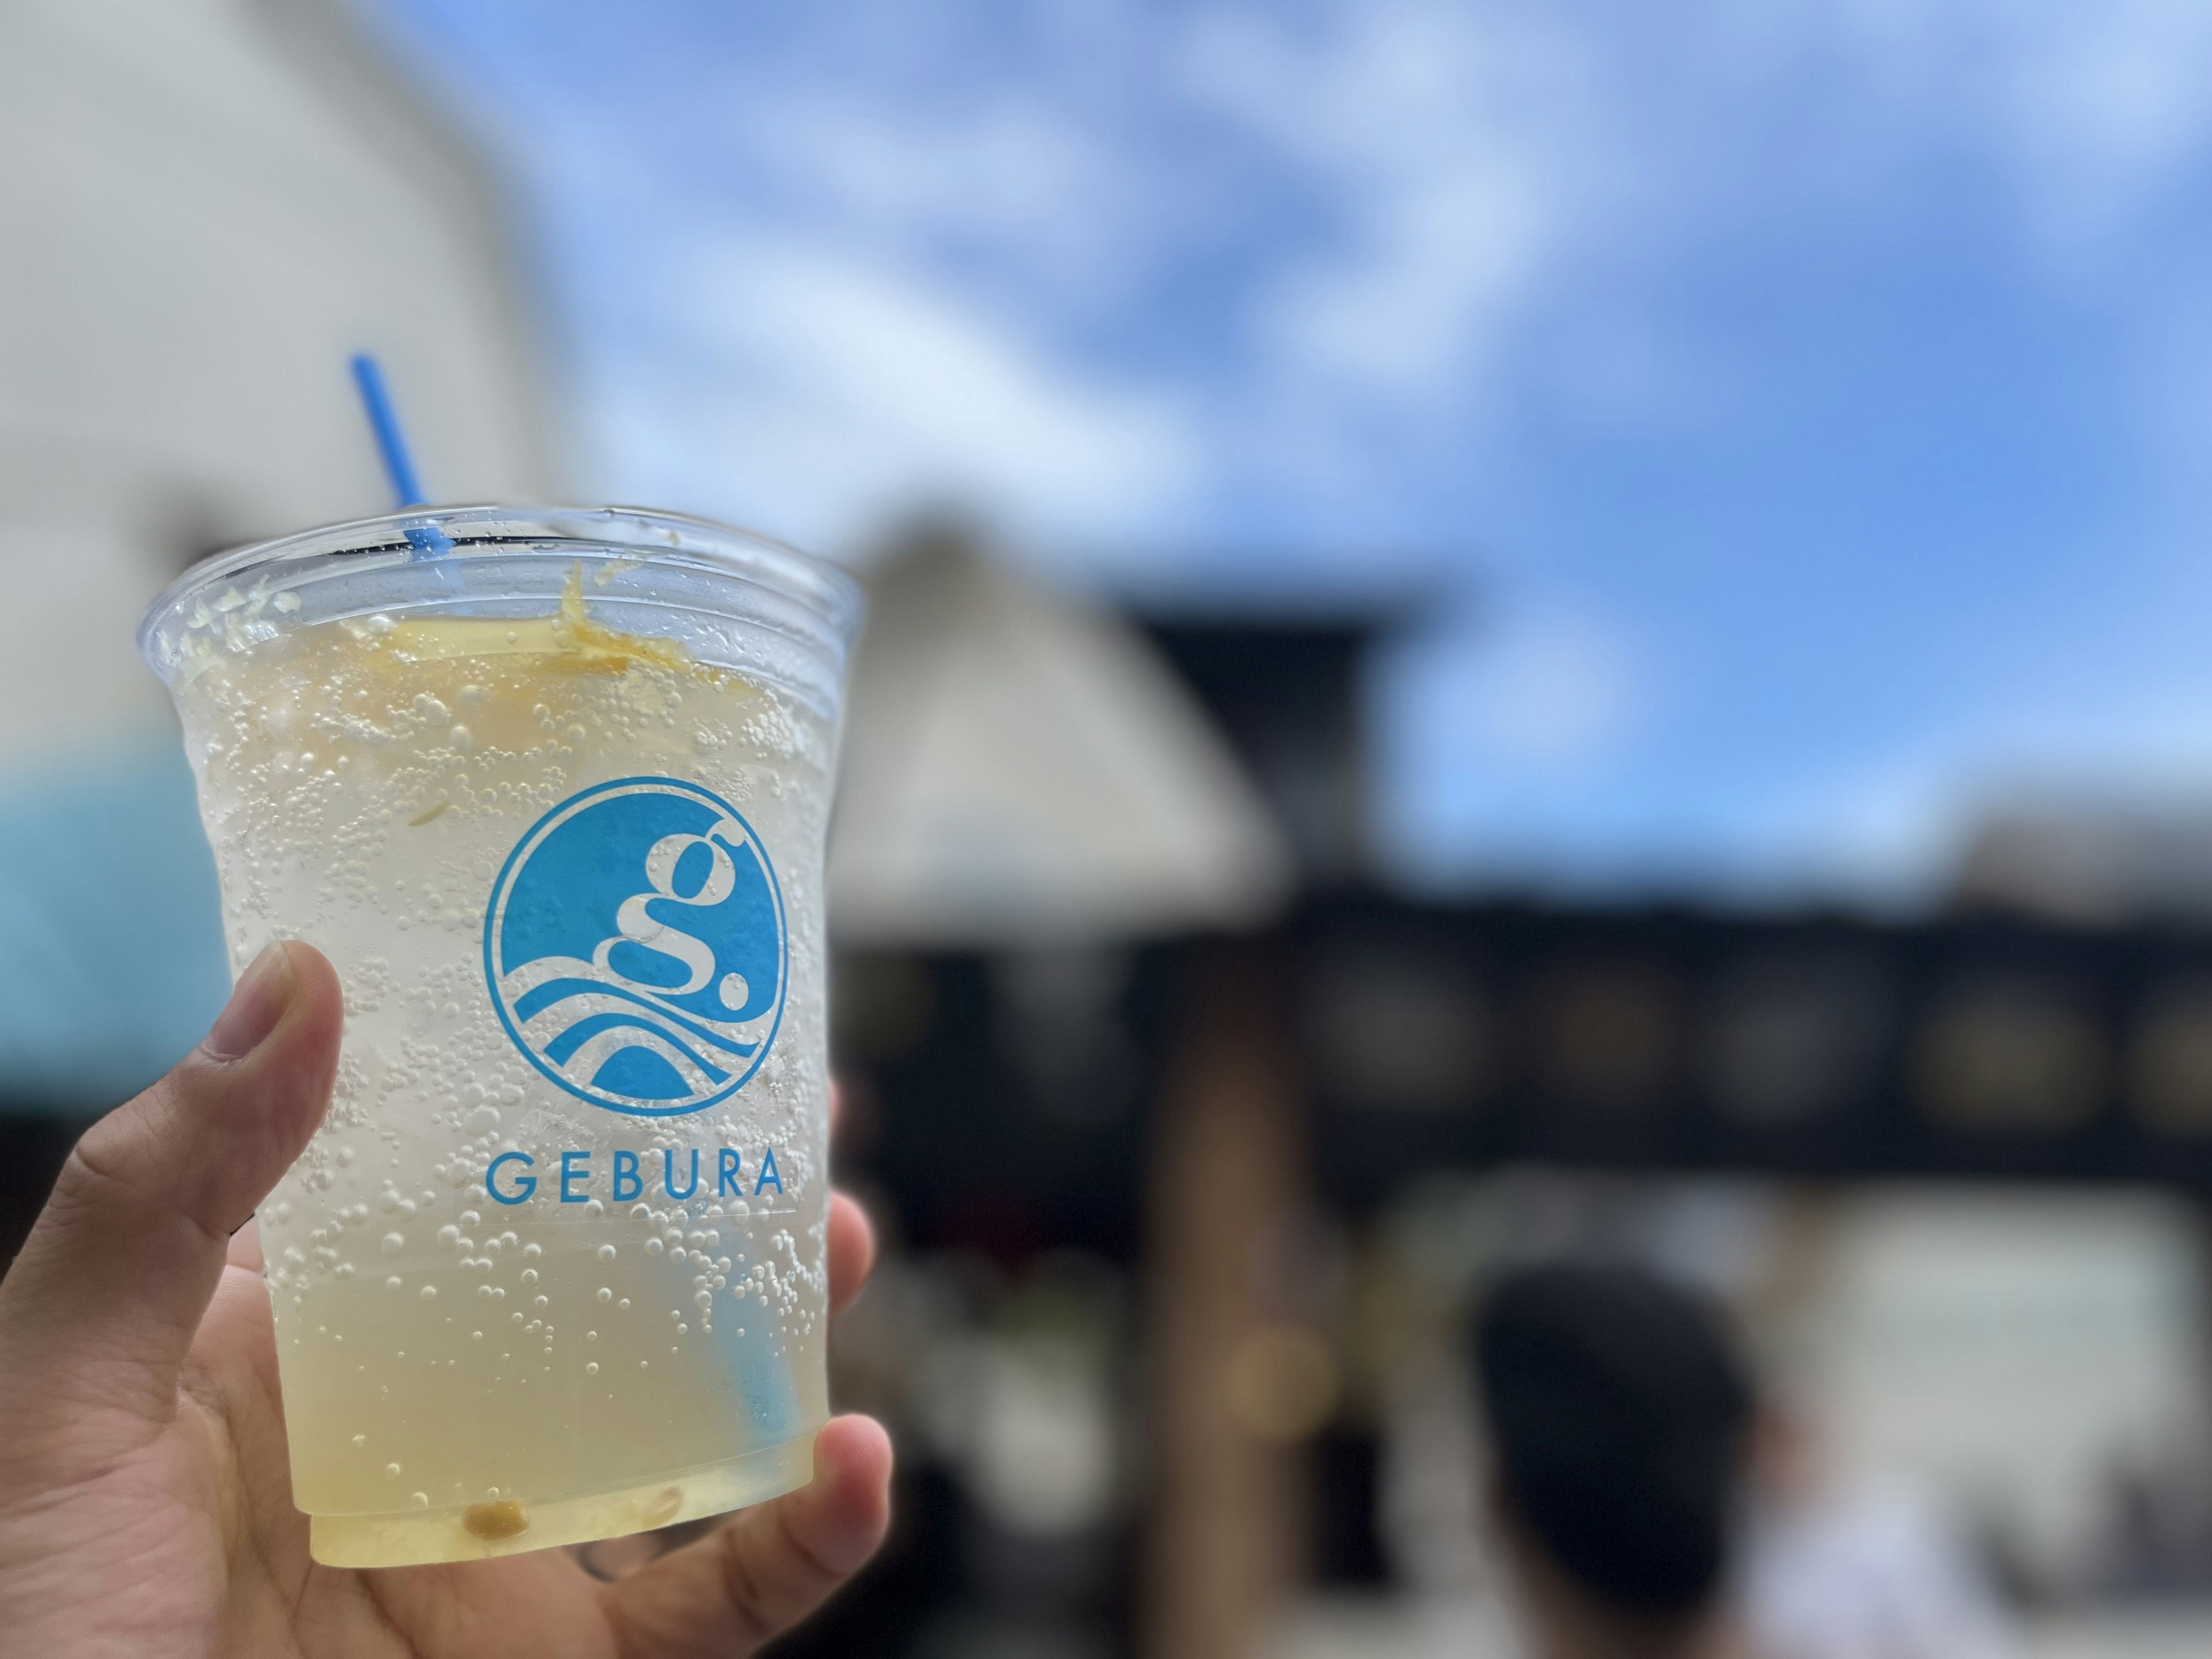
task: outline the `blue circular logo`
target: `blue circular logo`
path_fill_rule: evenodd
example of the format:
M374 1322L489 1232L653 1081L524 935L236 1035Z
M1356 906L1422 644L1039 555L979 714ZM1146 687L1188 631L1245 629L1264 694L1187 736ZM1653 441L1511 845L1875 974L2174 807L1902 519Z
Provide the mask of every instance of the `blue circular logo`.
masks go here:
M571 797L542 817L516 845L500 872L486 914L483 952L488 989L508 1036L540 1073L570 1094L611 1110L641 1116L677 1116L726 1100L758 1070L780 1025L789 954L783 899L769 854L741 814L707 789L674 779L641 776L600 785Z

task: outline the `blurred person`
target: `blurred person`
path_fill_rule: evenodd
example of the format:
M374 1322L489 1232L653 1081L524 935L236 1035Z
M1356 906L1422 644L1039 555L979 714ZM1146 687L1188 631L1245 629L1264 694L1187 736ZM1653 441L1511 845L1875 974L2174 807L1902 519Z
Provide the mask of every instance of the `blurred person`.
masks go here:
M1558 1264L1516 1271L1493 1285L1477 1312L1474 1354L1492 1457L1492 1508L1535 1659L1747 1659L1753 1652L1728 1607L1729 1558L1751 1449L1755 1396L1715 1309L1647 1273L1625 1267Z
M873 1554L887 1528L891 1449L881 1429L866 1418L834 1419L819 1434L811 1485L743 1512L700 1539L610 1583L559 1548L467 1563L363 1571L322 1567L308 1559L307 1518L292 1504L270 1315L251 1214L323 1119L337 1066L343 1001L336 974L321 954L298 942L273 945L242 976L205 1040L163 1079L85 1133L0 1289L0 1649L27 1655L418 1656L749 1655L811 1610ZM829 1247L833 1306L851 1297L873 1248L856 1206L833 1203Z
M1784 1413L1763 1412L1754 1461L1755 1492L1742 1551L1741 1606L1759 1659L2014 1659L2020 1650L1986 1577L1934 1505L1901 1483L1846 1478L1820 1460L1810 1431Z
M1644 1271L1623 1267L1555 1265L1512 1273L1493 1287L1477 1316L1476 1360L1495 1473L1490 1502L1537 1659L2011 1659L2019 1651L1989 1583L1935 1510L1901 1487L1841 1479L1819 1463L1802 1425L1764 1404L1717 1307Z

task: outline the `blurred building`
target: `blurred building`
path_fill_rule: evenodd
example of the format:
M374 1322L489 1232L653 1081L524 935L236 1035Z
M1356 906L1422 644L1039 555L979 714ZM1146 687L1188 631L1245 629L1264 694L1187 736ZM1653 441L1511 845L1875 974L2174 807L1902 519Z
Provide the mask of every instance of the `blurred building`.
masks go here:
M1203 704L1262 793L1295 854L1299 878L1308 888L1351 884L1373 878L1364 679L1370 651L1399 624L1393 611L1379 608L1370 613L1210 613L1198 611L1155 611L1144 618L1146 630Z
M1282 830L1204 712L1147 640L1121 619L1049 594L985 554L971 531L948 521L915 526L873 574L868 618L852 660L846 744L829 869L833 925L842 943L855 947L1075 949L1266 922L1285 903L1293 872Z
M1682 907L1410 900L1380 890L1360 854L1363 659L1387 630L1261 616L1156 622L1153 636L1215 721L1298 856L1300 896L1283 921L1253 933L1157 938L1085 977L1079 1040L1034 1018L1036 951L905 948L849 955L839 990L840 1047L865 1102L846 1152L932 1289L903 1285L860 1316L918 1328L945 1315L981 1344L1044 1283L1097 1285L1091 1379L1063 1398L1111 1403L1122 1473L1059 1547L1090 1553L1065 1596L998 1569L1012 1511L958 1440L922 1439L944 1522L930 1572L879 1581L944 1646L902 1645L868 1590L825 1626L811 1651L1510 1653L1478 1513L1481 1455L1458 1334L1468 1299L1498 1266L1555 1253L1626 1254L1715 1286L1745 1317L1777 1401L1817 1444L1844 1525L1871 1528L1821 1570L1851 1571L1929 1527L1929 1561L1954 1558L2095 1646L2137 1615L2094 1611L2212 1585L2202 1199L2212 1165L2212 936L2185 927L2095 927L1975 910L1905 922L1820 912L1747 916ZM936 1409L893 1384L893 1364L872 1371L880 1407L909 1423ZM1066 1420L1071 1457L1098 1437Z
M2212 803L2180 799L2125 800L2056 795L1996 806L1984 812L1969 830L1957 870L1954 894L1963 905L2016 911L2088 925L2180 920L2201 923L2212 918Z
M48 0L10 8L0 21L0 76L6 77L0 185L13 256L0 266L0 562L18 618L0 675L0 1095L26 1104L90 1105L143 1083L203 1031L227 984L212 877L163 691L135 652L136 622L150 597L200 554L253 537L388 510L391 503L345 368L349 353L378 351L403 405L424 477L441 500L544 498L554 484L519 268L504 246L502 201L477 157L363 39L344 0Z

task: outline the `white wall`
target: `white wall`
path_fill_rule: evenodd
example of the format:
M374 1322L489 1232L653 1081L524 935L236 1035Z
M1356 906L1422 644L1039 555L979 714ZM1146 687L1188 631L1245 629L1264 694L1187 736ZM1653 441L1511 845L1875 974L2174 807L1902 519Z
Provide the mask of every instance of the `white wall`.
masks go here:
M212 875L164 692L137 656L133 634L144 605L195 553L261 535L385 511L392 505L347 369L356 349L381 356L434 500L546 499L555 489L529 350L525 287L506 252L494 181L351 33L339 0L18 0L0 9L0 596L9 619L0 654L0 1106L102 1104L160 1071L203 1031L228 984Z
M228 0L23 0L0 9L0 575L18 621L0 658L0 766L104 740L159 717L159 689L137 664L131 634L144 601L196 550L247 537L388 509L388 500L345 369L348 354L365 346L384 356L428 489L443 500L545 495L551 485L523 331L521 289L501 251L490 191L471 161L352 40L331 4Z
M2096 1571L2110 1522L2109 1476L2119 1467L2154 1469L2202 1459L2212 1385L2205 1364L2202 1237L2185 1207L2153 1194L1956 1188L1873 1190L1840 1202L1808 1368L1821 1417L1847 1468L1913 1476L2001 1535L2054 1589Z

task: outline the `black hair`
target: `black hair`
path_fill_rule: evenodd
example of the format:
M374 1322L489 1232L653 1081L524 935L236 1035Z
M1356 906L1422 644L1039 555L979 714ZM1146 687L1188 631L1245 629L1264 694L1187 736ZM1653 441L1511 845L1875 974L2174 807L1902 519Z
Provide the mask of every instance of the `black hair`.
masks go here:
M1705 1609L1720 1587L1753 1407L1753 1389L1717 1307L1647 1273L1625 1267L1559 1264L1516 1271L1493 1285L1477 1314L1474 1351L1502 1499L1511 1518L1586 1595L1613 1613L1645 1619L1687 1618Z

